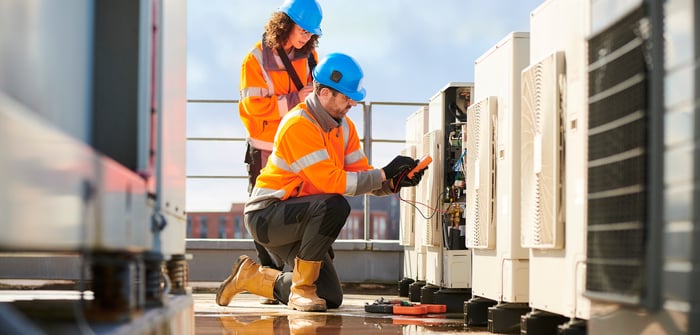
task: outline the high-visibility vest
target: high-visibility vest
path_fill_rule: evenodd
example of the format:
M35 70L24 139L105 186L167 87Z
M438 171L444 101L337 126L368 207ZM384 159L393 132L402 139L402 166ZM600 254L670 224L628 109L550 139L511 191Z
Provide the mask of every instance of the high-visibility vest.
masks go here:
M349 117L344 117L339 124L330 117L325 110L311 111L305 102L299 104L284 117L276 136L274 148L266 166L262 170L245 208L245 212L253 211L264 207L271 202L279 200L316 194L328 194L332 193L352 196L368 193L379 195L386 195L391 193L381 180L381 170L372 168L362 149L355 125ZM334 128L328 125L334 123ZM325 116L325 120L318 119Z
M247 140L254 148L272 151L274 136L281 119L299 100L297 95L298 91L285 68L277 56L273 54L269 48L264 46L260 40L244 59L241 70L239 112L240 117L247 131ZM290 61L298 76L304 84L310 84L312 80L311 71L307 60L309 54L297 54ZM317 54L314 49L313 54L317 61ZM263 56L266 52L268 56Z

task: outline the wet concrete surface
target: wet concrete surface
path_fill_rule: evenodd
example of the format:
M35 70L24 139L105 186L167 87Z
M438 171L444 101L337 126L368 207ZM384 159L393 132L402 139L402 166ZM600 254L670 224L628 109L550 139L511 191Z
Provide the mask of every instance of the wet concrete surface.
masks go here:
M260 298L254 295L245 293L237 295L228 306L224 307L216 305L214 293L194 293L195 334L362 334L492 334L484 327L467 327L464 323L464 315L460 313L439 313L415 316L365 312L364 307L365 303L371 303L380 298L405 300L405 298L375 295L346 294L343 304L340 308L321 313L317 312L301 312L287 309L286 305L264 305L260 303Z
M285 305L263 305L257 296L247 293L238 294L227 307L218 306L215 302L215 289L219 283L196 283L197 287L191 295L169 297L164 307L141 312L128 323L88 324L89 333L102 334L218 334L382 334L493 334L484 327L469 327L465 325L463 313L435 313L423 315L398 315L366 312L364 308L366 302L370 304L381 298L407 301L407 298L373 292L365 295L366 289L360 294L345 294L343 305L337 309L331 309L326 312L301 312L287 309ZM75 320L75 310L71 308L80 297L79 291L57 288L50 290L22 287L28 283L10 285L4 281L5 289L0 290L0 305L10 303L16 306L29 305L35 315L27 325L35 325L53 334L74 334L82 332ZM92 292L86 291L84 298L92 301Z

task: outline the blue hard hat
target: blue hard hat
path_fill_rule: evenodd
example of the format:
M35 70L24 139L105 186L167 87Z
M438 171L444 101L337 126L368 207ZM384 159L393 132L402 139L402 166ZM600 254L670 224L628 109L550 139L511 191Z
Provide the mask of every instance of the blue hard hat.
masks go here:
M320 61L313 71L314 80L321 84L330 87L347 96L351 99L356 101L360 101L364 99L366 91L362 84L363 72L358 63L350 56L340 53L330 53Z
M283 12L289 16L295 23L305 30L321 37L322 32L320 26L322 18L322 9L316 0L285 0L279 8L279 11Z

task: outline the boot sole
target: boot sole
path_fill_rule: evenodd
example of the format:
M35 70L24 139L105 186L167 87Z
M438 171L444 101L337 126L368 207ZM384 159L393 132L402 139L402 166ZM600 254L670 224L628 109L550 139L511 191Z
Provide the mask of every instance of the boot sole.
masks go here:
M327 307L322 305L318 305L302 306L291 303L288 303L288 309L301 311L306 312L323 312L327 311Z
M279 301L276 299L269 299L265 298L260 301L260 304L267 305L275 305L279 304Z
M248 257L244 255L238 257L238 259L234 265L233 265L231 274L221 283L217 291L216 296L216 303L220 306L227 306L231 302L224 303L220 301L221 295L226 286L230 283L238 272L242 264ZM232 295L231 299L234 297Z

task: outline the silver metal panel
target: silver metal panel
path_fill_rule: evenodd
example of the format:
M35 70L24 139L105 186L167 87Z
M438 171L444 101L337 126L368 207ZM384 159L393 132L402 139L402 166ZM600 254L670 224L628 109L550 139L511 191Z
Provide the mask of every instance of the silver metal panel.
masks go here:
M96 161L97 184L94 200L96 204L94 221L95 225L91 238L95 246L105 249L128 249L132 251L141 251L151 248L152 240L151 226L147 209L147 195L145 181L137 174L108 158L102 157Z
M91 86L92 40L93 18L92 14L93 0L67 0L63 1L43 0L2 0L0 4L0 90L17 100L75 138L88 143L89 138Z
M0 236L0 247L11 250L30 249L50 250L55 249L71 249L84 244L89 233L88 227L85 223L90 214L95 212L94 204L84 201L85 186L95 184L94 157L90 149L70 137L66 136L35 114L0 91L0 163L0 209L0 227L3 232Z
M0 228L3 232L0 236L0 249L18 251L22 250L75 251L85 248L143 250L150 246L149 229L151 223L147 220L145 183L139 176L116 163L96 153L89 147L64 133L19 103L0 91L0 177Z

